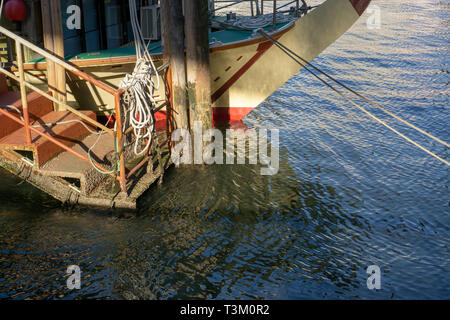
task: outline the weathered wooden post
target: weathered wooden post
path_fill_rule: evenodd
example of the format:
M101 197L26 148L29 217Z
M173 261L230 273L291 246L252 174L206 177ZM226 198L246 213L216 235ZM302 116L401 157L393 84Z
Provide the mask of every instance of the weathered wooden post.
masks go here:
M64 44L62 26L61 9L59 0L42 0L41 5L44 40L44 44L45 48L61 58L64 58ZM52 62L47 59L47 73L49 87L52 92L54 97L64 103L66 102L66 76L64 68ZM56 108L63 108L60 106L55 106Z
M185 20L186 42L187 76L188 98L189 98L190 122L191 130L194 130L194 123L201 122L203 131L212 128L211 89L209 49L209 25L208 0L185 1ZM194 143L194 151L196 156L195 163L199 163L198 158L200 152L198 144ZM194 137L199 135L194 132Z
M196 1L185 1L186 48L187 70L187 79L188 93L190 108L190 122L192 126L194 121L202 121L204 130L212 127L211 92L209 49L209 31L208 0L198 0Z
M163 48L164 56L169 62L170 81L169 86L171 86L171 113L173 111L171 129L189 129L187 96L186 85L186 76L184 36L184 22L183 15L182 0L165 0L160 3L161 9L162 30L164 47Z

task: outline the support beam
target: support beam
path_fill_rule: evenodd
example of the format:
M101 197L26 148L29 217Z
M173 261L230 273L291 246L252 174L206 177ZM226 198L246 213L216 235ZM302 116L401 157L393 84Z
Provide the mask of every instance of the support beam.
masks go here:
M165 58L169 63L169 72L170 74L168 78L170 90L170 94L171 108L169 117L171 120L171 130L178 129L189 129L188 110L186 83L185 48L184 43L184 25L182 0L166 0L161 2L161 13L163 41L163 50Z
M194 128L194 122L200 121L204 131L212 127L211 89L211 85L209 47L209 25L208 0L198 0L194 1L185 1L185 20L186 42L187 74L187 82L189 102L190 120L191 129Z
M64 59L64 44L61 13L60 2L59 0L41 0L41 5L44 39L44 45L47 50ZM54 97L63 102L66 102L66 76L64 68L52 62L47 59L48 85ZM55 110L64 110L64 106L54 105Z

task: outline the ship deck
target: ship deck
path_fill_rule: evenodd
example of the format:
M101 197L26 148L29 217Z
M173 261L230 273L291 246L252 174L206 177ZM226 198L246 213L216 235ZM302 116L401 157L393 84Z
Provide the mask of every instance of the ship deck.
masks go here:
M136 55L135 46L132 43L118 48L82 53L74 55L69 55L65 56L65 60L72 61L84 61L100 59L110 59L135 56ZM225 44L229 44L247 40L252 37L253 31L239 30L221 30L210 33L210 42L212 46L214 43ZM150 53L157 56L162 54L162 48L161 41L154 41L149 44L148 48ZM36 64L45 62L44 58L39 58L29 61L28 63ZM281 23L277 25L277 29L281 29L290 23ZM272 26L262 28L267 31L271 31Z

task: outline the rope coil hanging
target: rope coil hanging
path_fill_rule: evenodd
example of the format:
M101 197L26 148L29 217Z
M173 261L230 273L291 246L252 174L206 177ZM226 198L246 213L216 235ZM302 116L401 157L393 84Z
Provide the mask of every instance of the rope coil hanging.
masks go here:
M155 125L153 110L156 102L153 96L155 90L159 89L160 83L158 72L154 64L148 49L148 44L146 43L139 25L136 3L134 0L129 0L131 22L136 50L137 61L133 73L127 75L120 83L120 88L124 89L123 100L123 104L126 109L124 125L124 131L127 126L132 127L135 138L134 147L134 153L138 156L143 154L148 151L152 143L152 136ZM148 139L145 147L141 149L141 141ZM154 75L158 82L155 84L153 80Z

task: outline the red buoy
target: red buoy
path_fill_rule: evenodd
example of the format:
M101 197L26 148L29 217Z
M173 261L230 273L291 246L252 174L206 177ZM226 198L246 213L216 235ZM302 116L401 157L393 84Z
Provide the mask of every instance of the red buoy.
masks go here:
M21 0L10 0L5 4L4 11L5 15L8 20L13 21L22 21L25 19L26 15L26 7L25 3Z

